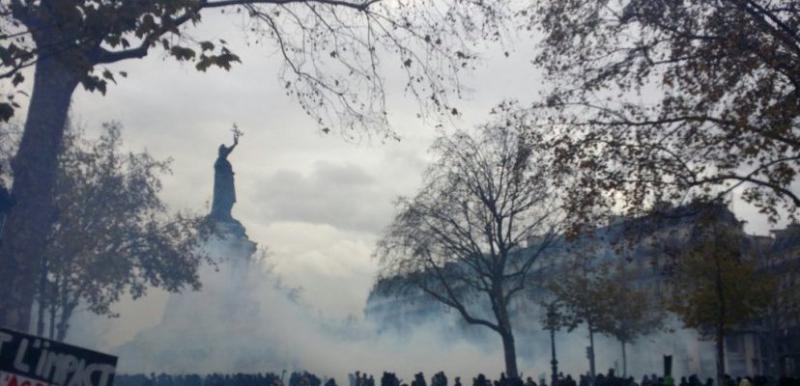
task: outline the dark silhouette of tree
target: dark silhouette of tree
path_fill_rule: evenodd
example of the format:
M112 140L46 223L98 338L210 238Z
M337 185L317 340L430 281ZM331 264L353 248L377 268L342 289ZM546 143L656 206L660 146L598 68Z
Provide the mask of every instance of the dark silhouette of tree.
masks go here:
M381 279L391 278L398 291L407 290L419 291L454 310L468 323L486 327L500 334L504 350L506 373L509 377L518 377L515 342L509 308L531 283L530 274L533 265L552 242L557 222L556 206L548 170L540 168L539 151L535 146L540 139L524 134L524 127L506 125L514 121L510 119L486 125L474 136L462 131L439 138L432 149L438 158L426 171L422 188L413 198L399 198L399 212L379 243L376 254L382 261Z
M45 319L49 319L49 325L52 337L61 340L65 339L73 312L80 306L100 315L115 316L111 306L127 293L135 299L144 295L150 286L174 292L187 288L196 290L200 288L198 269L201 264L210 261L201 248L207 228L201 216L168 215L158 195L161 188L160 175L169 172L168 162L155 160L147 153L124 153L121 149L122 142L120 127L115 124L106 124L101 138L88 141L80 130L68 130L65 143L66 149L59 158L58 176L55 187L55 201L59 216L51 228L43 254L37 298L38 312L38 334L44 334Z
M627 376L627 345L632 344L641 337L658 331L663 325L663 321L666 316L660 296L644 288L638 288L635 280L642 274L635 271L634 266L623 259L613 262L605 261L590 254L579 254L567 264L568 268L560 278L551 281L548 285L563 308L557 322L571 332L582 323L586 325L590 343L588 355L591 376L595 375L594 333L599 333L616 339L620 342L622 355L623 375Z
M609 324L608 320L613 306L612 297L608 296L612 292L614 286L605 271L608 267L597 263L597 259L582 255L573 258L572 261L565 262L569 268L564 274L548 283L548 287L563 306L562 317L568 331L572 331L581 325L585 324L588 332L589 345L587 355L589 362L589 374L593 379L596 374L594 337L596 333L603 333L601 327Z
M369 132L395 137L388 124L381 70L389 53L396 55L397 64L407 75L406 91L416 96L424 113L439 112L459 114L449 99L460 91L458 72L473 65L475 38L497 38L498 24L506 16L502 1L465 2L428 0L408 2L369 0L157 0L150 1L10 0L0 3L0 79L16 90L24 81L23 69L32 67L34 75L23 136L12 165L14 180L12 191L18 202L8 216L0 255L0 325L26 330L29 322L38 259L44 252L44 237L57 213L52 196L57 174L57 160L72 94L79 84L89 91L106 92L109 84L128 74L109 70L108 64L144 57L159 49L175 60L193 62L200 72L215 67L226 69L240 60L223 39L197 40L188 35L187 27L201 23L203 14L216 10L246 14L252 23L248 28L276 45L285 65L281 75L287 93L296 98L305 111L326 131L336 127L348 135ZM18 106L19 93L11 91L7 100L0 101L0 117L9 118Z
M560 163L573 177L566 186L575 218L591 225L594 208L620 207L630 214L640 214L661 202L711 201L741 187L742 199L755 205L773 221L786 209L793 218L800 202L800 196L790 187L800 167L800 99L797 94L800 83L800 2L793 0L668 1L626 0L613 4L598 0L563 1L547 0L522 13L531 21L531 27L543 33L542 49L536 60L554 86L545 92L545 100L534 107L550 114L544 125L557 130L550 139Z
M676 314L687 328L695 329L703 336L714 340L717 358L716 373L717 381L720 385L725 375L725 357L724 338L739 324L752 321L770 302L770 297L775 294L774 283L765 272L759 272L755 261L745 253L746 249L741 230L730 224L706 223L703 227L695 230L698 242L676 261L671 285L669 309Z
M602 319L597 331L603 334L618 340L621 346L622 364L622 374L623 378L627 377L627 345L636 343L639 338L655 333L664 328L664 321L666 317L666 310L659 294L645 288L637 286L636 279L643 276L642 272L638 272L633 264L629 264L624 260L615 264L607 270L600 271L609 276L604 280L603 289L606 297L610 303L607 312L607 317Z

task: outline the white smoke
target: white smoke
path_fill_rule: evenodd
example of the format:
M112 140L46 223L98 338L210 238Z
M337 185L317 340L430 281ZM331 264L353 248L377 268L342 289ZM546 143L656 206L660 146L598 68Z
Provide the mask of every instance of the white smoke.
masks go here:
M449 377L461 376L463 385L471 385L471 379L480 372L496 378L503 368L500 340L493 332L480 327L469 327L465 339L463 325L452 312L421 320L403 332L383 328L362 317L334 318L326 316L305 302L301 292L283 285L263 254L258 253L251 257L253 244L245 240L212 240L208 249L218 257L226 257L217 267L205 266L200 273L204 288L200 291L171 295L165 306L162 318L157 325L144 329L122 344L111 348L102 338L111 321L81 316L69 338L71 342L109 350L120 357L119 368L120 373L245 373L307 370L325 377L334 377L340 385L346 384L348 373L359 369L378 376L384 371L396 372L404 381L410 381L414 373L422 371L429 377L438 371L445 371ZM687 352L696 352L697 339L685 332L647 338L628 350L628 373L638 378L643 374L662 373L661 355L670 354L676 356L674 374L682 374L694 367ZM525 376L550 379L550 336L539 330L538 320L517 320L517 349L519 356L519 367ZM588 370L585 348L589 343L580 327L575 333L558 333L557 344L560 371L575 376ZM621 373L620 347L615 341L597 337L597 371L615 368ZM120 310L124 319L127 310Z
M452 374L476 375L478 371L497 375L502 367L500 351L461 341L446 341L441 338L441 326L436 322L415 327L413 335L377 334L378 327L362 319L353 318L335 319L326 317L305 303L296 290L282 285L279 278L270 268L267 259L241 257L242 248L224 249L231 244L214 241L209 248L216 255L229 257L216 267L206 266L200 272L203 289L198 292L189 292L170 296L159 324L138 333L132 340L109 350L120 357L119 368L120 373L155 373L276 372L307 369L318 374L336 378L342 385L350 371L359 370L377 374L388 369L409 380L414 372L423 371L430 374L442 370ZM82 315L76 324L85 326L70 334L69 341L99 348L108 345L98 340L108 323Z

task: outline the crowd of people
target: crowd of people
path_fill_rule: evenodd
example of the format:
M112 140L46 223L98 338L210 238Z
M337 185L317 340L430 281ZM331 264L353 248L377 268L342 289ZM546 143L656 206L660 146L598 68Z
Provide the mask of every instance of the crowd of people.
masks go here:
M270 373L242 374L212 374L204 375L192 374L178 375L156 374L146 375L142 374L130 375L118 374L115 378L114 386L338 386L334 378L321 378L308 372L292 372L287 379L285 370L281 375ZM697 376L681 377L678 381L669 376L645 375L638 381L632 377L618 377L612 369L605 374L599 374L593 378L588 375L582 375L576 379L569 375L560 374L549 383L543 378L536 380L530 377L518 378L507 377L502 373L498 379L490 379L482 373L471 379L471 386L714 386L715 381L710 378L703 381ZM373 375L357 371L348 375L349 386L465 386L460 377L454 377L451 384L444 372L435 373L428 383L423 373L416 373L410 383L399 378L395 373L385 372L377 382ZM800 378L783 377L778 379L769 376L739 377L735 378L726 375L721 386L800 386Z

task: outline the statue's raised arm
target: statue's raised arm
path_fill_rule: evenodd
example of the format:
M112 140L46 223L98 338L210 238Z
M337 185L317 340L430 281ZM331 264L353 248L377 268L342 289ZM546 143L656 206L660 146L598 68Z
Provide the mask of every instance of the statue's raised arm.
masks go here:
M239 142L239 138L242 134L234 124L233 135L233 144L229 147L221 144L219 148L219 157L223 159L227 159L227 156L232 152Z
M243 135L243 133L234 122L233 126L232 131L234 139L234 143L232 147L235 147L238 143L239 138Z
M233 134L233 144L230 148L231 151L237 146L239 142L239 138L242 134L242 133L234 123L234 126L232 130Z

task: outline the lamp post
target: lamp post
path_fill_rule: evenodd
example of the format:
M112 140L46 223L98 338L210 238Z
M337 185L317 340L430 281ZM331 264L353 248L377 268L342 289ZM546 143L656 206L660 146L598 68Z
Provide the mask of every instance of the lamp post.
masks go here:
M558 312L558 306L557 302L552 302L547 305L547 328L550 332L551 354L551 369L552 373L551 378L551 386L557 385L558 381L558 362L556 354L555 335L560 323L559 322L560 316Z

